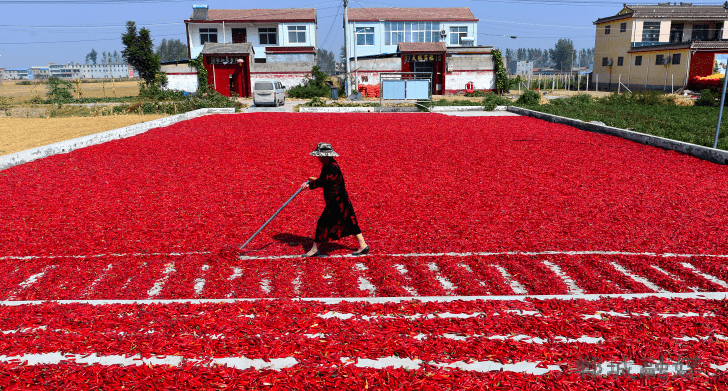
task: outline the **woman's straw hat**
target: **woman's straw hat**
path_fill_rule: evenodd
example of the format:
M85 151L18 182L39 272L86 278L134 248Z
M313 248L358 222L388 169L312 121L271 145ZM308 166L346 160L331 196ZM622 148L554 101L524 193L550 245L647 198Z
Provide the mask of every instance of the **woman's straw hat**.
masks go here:
M328 143L318 143L317 147L314 151L310 152L310 155L315 156L332 157L339 156L333 149L332 145Z

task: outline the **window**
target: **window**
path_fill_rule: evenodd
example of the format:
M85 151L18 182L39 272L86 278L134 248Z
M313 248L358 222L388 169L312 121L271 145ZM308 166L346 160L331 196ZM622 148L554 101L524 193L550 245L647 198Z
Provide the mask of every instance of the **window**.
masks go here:
M374 46L374 27L356 27L356 44L360 46L364 45L367 46Z
M636 56L635 59L635 66L639 66L642 65L642 56L640 55L641 56Z
M696 41L701 41L708 40L709 30L709 25L707 24L694 24L693 27L691 40Z
M680 23L681 24L672 24L670 30L670 35L669 42L674 43L678 43L683 41L684 29L684 24Z
M602 62L602 66L609 66L609 61L607 57L603 57Z
M277 28L258 28L260 44L263 45L277 45Z
M437 22L385 22L385 45L396 45L400 42L440 42L440 24Z
M673 54L672 57L672 64L675 65L679 65L680 63L681 58L681 54L677 53L679 54Z
M606 25L604 29L604 33L605 35L609 35L611 30L611 25Z
M288 26L288 39L289 43L306 43L306 26Z
M662 65L664 61L664 55L656 55L656 60L655 65Z
M627 23L625 22L626 23L621 23L620 26L620 32L626 32L627 28Z
M203 45L208 42L213 43L217 43L217 29L215 28L200 28L200 41Z
M660 26L660 22L644 22L643 25L642 38L642 42L659 42Z
M625 57L618 57L617 66L623 66L624 58Z
M266 63L266 59L264 58L255 58L254 61L254 63Z
M450 27L450 44L453 45L459 45L461 44L461 40L462 38L467 36L467 27Z

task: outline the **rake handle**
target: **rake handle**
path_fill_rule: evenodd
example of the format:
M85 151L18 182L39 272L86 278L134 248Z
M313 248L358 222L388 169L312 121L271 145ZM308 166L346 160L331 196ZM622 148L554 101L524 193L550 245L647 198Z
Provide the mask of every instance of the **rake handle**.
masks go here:
M238 249L241 251L273 220L303 189L303 184L268 220ZM308 179L304 184L311 183Z

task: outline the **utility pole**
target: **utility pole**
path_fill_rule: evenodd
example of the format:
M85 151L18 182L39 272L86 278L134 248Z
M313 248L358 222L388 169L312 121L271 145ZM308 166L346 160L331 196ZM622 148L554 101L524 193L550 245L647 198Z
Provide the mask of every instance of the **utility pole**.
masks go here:
M344 28L345 32L344 37L344 42L346 59L345 80L345 90L347 98L351 94L350 71L349 46L348 18L348 0L343 0L344 8Z

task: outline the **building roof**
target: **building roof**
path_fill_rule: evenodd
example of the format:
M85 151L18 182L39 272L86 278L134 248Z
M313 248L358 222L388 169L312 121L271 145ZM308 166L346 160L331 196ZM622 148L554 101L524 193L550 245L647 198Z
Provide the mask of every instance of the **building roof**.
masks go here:
M616 15L598 19L593 24L599 24L628 18L651 19L724 19L728 18L728 9L723 5L694 5L687 3L683 3L672 5L668 3L663 3L656 5L625 5L623 9Z
M364 21L378 21L382 20L389 21L478 21L468 7L436 8L399 8L394 7L390 8L350 8L348 15L349 22Z
M292 8L288 9L208 9L207 20L192 20L192 14L187 22L203 23L226 22L246 22L250 23L277 22L316 22L316 9L297 9Z
M217 54L224 55L247 54L253 53L252 44L253 43L248 42L244 43L207 43L205 44L201 53L203 54L212 55Z
M398 45L400 53L445 53L447 50L446 46L444 42L432 42L412 43L408 43L402 42Z

